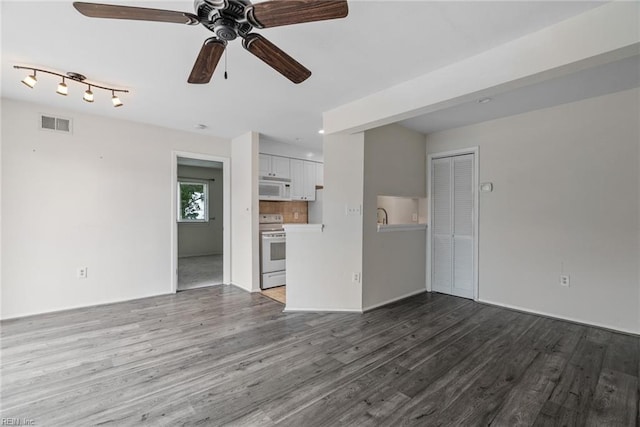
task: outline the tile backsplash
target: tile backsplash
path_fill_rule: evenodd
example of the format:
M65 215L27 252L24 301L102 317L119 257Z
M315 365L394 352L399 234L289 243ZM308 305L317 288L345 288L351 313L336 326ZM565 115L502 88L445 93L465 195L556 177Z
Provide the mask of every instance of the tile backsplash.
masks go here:
M279 214L283 215L283 220L285 224L290 223L300 223L304 224L308 223L308 202L304 201L259 201L259 214ZM296 212L298 216L296 219Z

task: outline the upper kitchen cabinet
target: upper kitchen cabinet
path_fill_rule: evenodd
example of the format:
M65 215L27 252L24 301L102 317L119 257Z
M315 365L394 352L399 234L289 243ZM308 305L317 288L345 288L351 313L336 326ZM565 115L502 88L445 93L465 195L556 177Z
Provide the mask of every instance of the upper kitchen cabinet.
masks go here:
M291 179L291 159L285 157L275 156L264 154L259 154L259 176L286 179Z
M317 164L314 162L305 161L296 159L291 159L291 177L292 181L291 186L291 196L292 200L315 201L315 189L317 177Z
M315 201L316 192L317 174L317 164L313 162L303 161L304 173L304 194L305 200Z
M291 159L290 163L291 169L291 196L292 200L304 200L304 173L303 160Z

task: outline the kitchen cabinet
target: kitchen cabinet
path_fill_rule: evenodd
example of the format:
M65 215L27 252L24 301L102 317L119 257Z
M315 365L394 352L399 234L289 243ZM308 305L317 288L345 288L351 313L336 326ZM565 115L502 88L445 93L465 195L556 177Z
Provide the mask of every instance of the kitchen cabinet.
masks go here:
M304 200L304 182L304 173L303 160L291 159L290 163L291 167L291 196L292 200Z
M312 162L295 159L291 159L291 196L292 200L315 201L315 189L317 177L317 166L315 162Z
M317 165L315 162L311 162L303 161L304 175L304 182L303 184L304 200L315 201L316 192L315 190L317 178Z
M264 154L259 154L259 176L263 177L267 177L287 179L291 179L291 159L285 157L275 156Z

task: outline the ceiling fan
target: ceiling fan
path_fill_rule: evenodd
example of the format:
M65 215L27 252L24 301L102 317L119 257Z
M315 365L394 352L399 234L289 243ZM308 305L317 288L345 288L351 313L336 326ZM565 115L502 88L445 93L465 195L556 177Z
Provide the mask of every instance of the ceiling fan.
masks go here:
M82 14L89 17L165 22L192 25L202 24L216 35L205 40L188 79L188 83L201 84L209 82L224 51L228 42L239 37L243 39L243 47L297 85L312 75L309 70L261 35L253 32L254 27L260 29L302 23L342 18L348 15L348 5L346 0L271 0L253 4L248 0L194 0L195 14L184 12L136 7L80 2L73 2L74 7Z

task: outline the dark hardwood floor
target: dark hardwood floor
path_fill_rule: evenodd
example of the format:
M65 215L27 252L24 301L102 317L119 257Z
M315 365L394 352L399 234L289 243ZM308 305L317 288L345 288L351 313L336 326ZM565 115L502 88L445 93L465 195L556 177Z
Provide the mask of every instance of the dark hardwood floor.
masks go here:
M364 314L325 314L281 313L283 306L259 294L249 294L227 285L147 299L1 322L2 417L26 418L41 426L144 425L351 426L446 425L549 425L638 426L638 404L639 338L494 307L436 293L417 296Z

